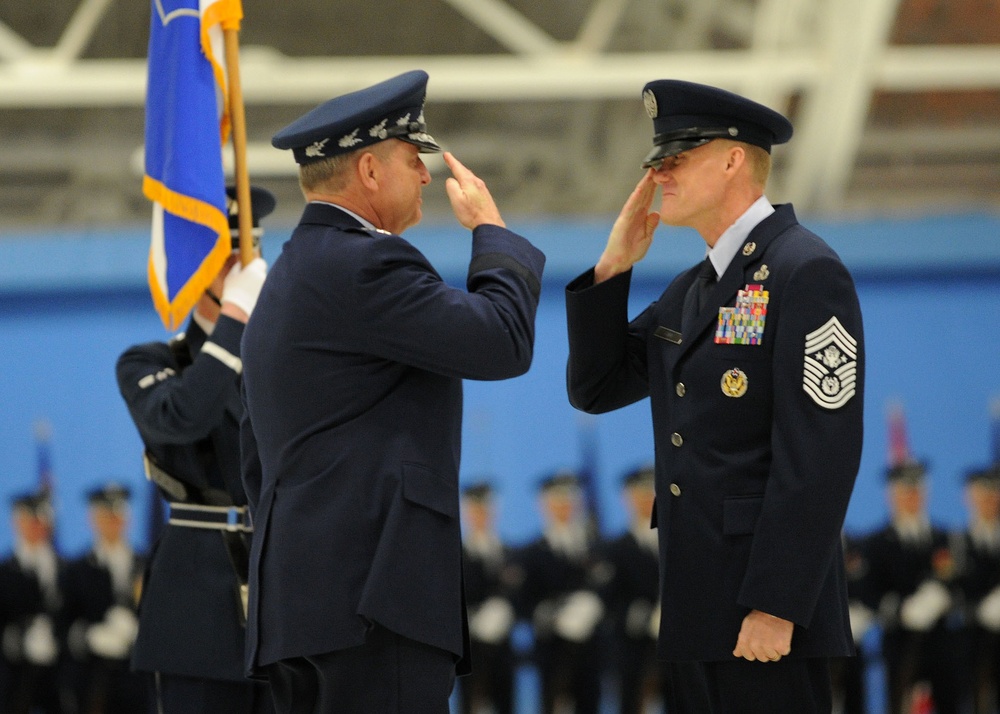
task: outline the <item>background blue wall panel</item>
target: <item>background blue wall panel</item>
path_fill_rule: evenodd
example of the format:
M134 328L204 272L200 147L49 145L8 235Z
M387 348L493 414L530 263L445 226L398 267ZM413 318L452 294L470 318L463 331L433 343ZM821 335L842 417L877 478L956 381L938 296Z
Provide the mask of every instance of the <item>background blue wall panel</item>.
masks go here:
M990 460L990 400L1000 395L997 362L1000 344L995 313L1000 293L1000 220L987 214L841 222L803 221L837 248L856 277L865 320L869 362L863 463L846 525L853 531L875 527L885 515L882 474L886 458L885 412L888 402L899 400L906 410L914 453L931 461L931 513L946 526L964 522L960 483L964 469ZM60 545L68 553L78 552L87 542L83 492L108 477L126 481L137 493L133 539L144 545L148 490L141 473L140 443L114 383L114 362L130 344L167 336L152 307L145 281L147 238L142 227L134 230L3 237L0 253L0 499L33 487L38 477L32 424L42 418L52 425L51 461L57 488ZM512 227L531 237L548 255L533 367L518 380L490 383L467 382L463 479L491 472L501 486L501 531L517 543L538 532L534 485L548 470L581 465L581 432L591 428L596 436L598 487L606 531L615 532L625 525L617 485L622 471L651 458L652 439L647 400L606 416L586 417L568 406L563 385L567 347L563 293L564 283L591 265L602 250L611 220L573 223L507 220ZM693 232L661 228L646 260L636 268L631 302L633 315L654 299L676 273L699 259L704 246ZM469 251L468 234L457 226L426 224L407 233L452 284L463 286ZM291 228L269 228L264 255L273 260ZM10 547L9 529L0 529L0 551Z

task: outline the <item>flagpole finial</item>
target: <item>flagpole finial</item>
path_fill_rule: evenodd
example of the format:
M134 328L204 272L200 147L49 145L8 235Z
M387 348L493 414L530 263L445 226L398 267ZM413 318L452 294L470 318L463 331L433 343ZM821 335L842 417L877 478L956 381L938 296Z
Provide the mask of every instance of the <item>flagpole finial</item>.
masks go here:
M45 442L50 441L52 432L51 423L46 419L37 419L34 423L33 428L35 439L39 442Z

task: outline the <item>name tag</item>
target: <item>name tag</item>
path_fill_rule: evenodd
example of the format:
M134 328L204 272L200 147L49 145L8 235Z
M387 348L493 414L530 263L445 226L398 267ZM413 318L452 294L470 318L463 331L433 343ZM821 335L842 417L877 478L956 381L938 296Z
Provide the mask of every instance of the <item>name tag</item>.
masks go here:
M658 326L654 332L654 336L675 344L682 344L682 337L680 332L662 326Z

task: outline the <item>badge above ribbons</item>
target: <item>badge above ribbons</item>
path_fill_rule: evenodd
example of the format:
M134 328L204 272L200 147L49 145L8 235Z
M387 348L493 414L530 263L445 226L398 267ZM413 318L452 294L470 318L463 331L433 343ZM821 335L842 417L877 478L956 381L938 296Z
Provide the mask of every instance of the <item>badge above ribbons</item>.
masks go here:
M847 331L834 315L823 326L806 335L805 342L803 389L819 406L832 410L844 406L856 393L857 354L857 342Z

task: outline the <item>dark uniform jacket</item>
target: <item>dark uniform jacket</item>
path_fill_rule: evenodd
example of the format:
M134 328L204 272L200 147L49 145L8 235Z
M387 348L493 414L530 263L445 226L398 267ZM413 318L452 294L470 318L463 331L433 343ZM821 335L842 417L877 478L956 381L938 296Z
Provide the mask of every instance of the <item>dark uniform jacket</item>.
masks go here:
M157 342L132 347L119 358L117 366L118 385L148 452L165 472L184 482L190 492L189 501L211 505L246 504L239 473L239 421L241 414L237 371L215 355L239 357L243 324L222 315L209 339L192 318L185 333L191 365L182 370L169 344ZM220 531L168 525L153 549L140 603L140 626L132 662L136 669L203 678L244 681L242 663L245 637L241 619L237 579Z
M684 298L698 271L692 268L678 276L655 303L628 324L627 303L631 271L594 286L592 270L570 283L566 294L569 329L568 387L571 404L582 410L599 414L650 397L655 440L657 508L662 579L659 657L672 660L730 660L744 616L754 608L795 622L791 657L846 655L852 653L840 532L859 464L862 438L863 348L861 315L853 281L837 255L820 239L797 223L792 207L785 204L756 226L708 296L700 313L683 319ZM738 293L749 285L761 285L769 294L762 344L716 344L717 319L721 306L734 306Z
M64 603L60 615L67 633L67 643L81 712L144 712L148 703L148 693L145 688L146 680L142 675L130 671L130 658L134 644L128 640L131 632L119 625L113 654L109 651L93 651L86 634L92 625L107 626L112 608L118 608L135 616L139 587L145 566L145 557L133 552L128 580L116 586L108 566L100 561L94 550L67 563L62 581ZM117 708L108 705L113 701ZM122 648L118 654L119 643Z
M245 483L256 527L251 560L247 663L250 671L284 658L328 652L361 644L370 620L401 635L461 655L467 642L462 595L458 484L463 378L489 380L513 377L527 371L533 354L534 324L544 256L521 237L495 226L483 225L474 230L467 292L447 286L420 252L400 236L362 228L355 219L332 205L312 203L272 268L244 335L246 420L242 431Z

